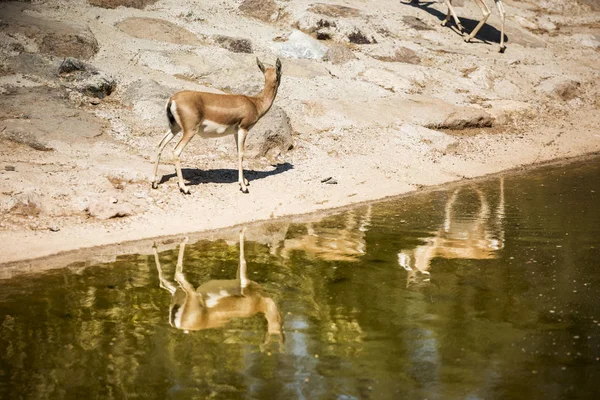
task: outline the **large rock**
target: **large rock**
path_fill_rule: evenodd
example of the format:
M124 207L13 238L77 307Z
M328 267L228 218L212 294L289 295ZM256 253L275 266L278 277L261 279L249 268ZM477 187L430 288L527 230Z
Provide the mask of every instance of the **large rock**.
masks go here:
M85 95L102 99L112 93L116 87L116 80L108 74L100 71L92 65L73 58L66 58L60 65L58 69L58 73L67 86Z
M274 22L278 20L281 15L281 10L273 0L243 0L238 8L241 13L246 15L260 20L264 22Z
M272 106L268 113L264 116L250 132L248 136L246 148L246 153L249 158L258 158L278 155L287 152L293 147L292 128L289 117L282 108L276 106Z
M226 49L235 53L253 53L252 44L250 40L246 38L235 37L231 37L222 35L216 35L212 38L218 45Z
M272 46L276 53L282 57L291 58L301 58L321 60L324 57L328 50L327 46L326 46L317 40L306 34L298 30L294 30L289 36L287 41L273 43Z
M580 82L574 79L562 77L555 77L542 81L538 86L538 90L546 95L559 97L561 99L567 101L572 99L578 96L580 92Z
M97 53L99 46L95 37L88 27L76 23L72 25L61 22L29 16L23 12L24 6L12 3L8 5L3 5L0 11L3 33L22 39L22 47L24 51L34 52L29 50L32 44L37 46L39 53L60 57L73 57L83 59L89 59Z
M133 37L144 39L154 40L176 44L193 45L198 45L203 43L195 34L184 28L165 20L153 18L130 17L118 23L116 26L122 31Z
M167 99L176 91L151 79L140 79L130 84L122 94L121 99L122 103L132 108L136 116L148 126L157 127L167 127L167 121L165 108Z
M99 7L103 8L112 9L120 7L124 7L142 9L149 5L155 4L158 0L88 0L89 4Z

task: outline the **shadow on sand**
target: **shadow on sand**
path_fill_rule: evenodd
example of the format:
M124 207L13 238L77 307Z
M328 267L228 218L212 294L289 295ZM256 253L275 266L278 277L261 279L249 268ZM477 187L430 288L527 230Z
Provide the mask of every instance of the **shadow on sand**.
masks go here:
M500 44L500 31L487 23L486 22L474 38L480 40L487 44L492 43ZM441 3L429 1L430 2L409 1L411 2L401 1L402 4L422 9L431 15L439 19L440 23L445 19L446 14L430 6ZM479 21L458 15L461 23L465 29L465 36L475 28ZM448 24L454 33L460 34L452 18ZM509 40L506 34L504 34L505 42L506 44Z
M234 183L238 181L238 169L219 169L203 170L195 168L182 168L183 178L187 181L186 185L194 186L206 183ZM270 171L264 171L244 170L244 177L250 182L270 176L279 174L287 171L293 169L293 164L286 162L275 165L275 169ZM167 182L172 178L176 178L176 173L171 173L173 174L164 175L160 181L160 184Z

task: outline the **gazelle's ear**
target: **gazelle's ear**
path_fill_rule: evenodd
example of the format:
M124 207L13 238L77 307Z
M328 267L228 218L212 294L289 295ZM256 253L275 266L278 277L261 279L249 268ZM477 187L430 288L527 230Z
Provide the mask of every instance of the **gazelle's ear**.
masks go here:
M276 69L277 77L280 78L281 76L282 65L280 60L277 57L276 64Z
M264 75L265 71L265 68L261 61L260 61L257 56L256 62L257 60L257 64L259 68Z

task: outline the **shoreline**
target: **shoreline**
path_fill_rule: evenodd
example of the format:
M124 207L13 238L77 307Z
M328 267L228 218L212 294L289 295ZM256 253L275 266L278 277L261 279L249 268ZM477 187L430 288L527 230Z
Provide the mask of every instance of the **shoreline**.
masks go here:
M280 224L286 222L301 222L308 219L320 219L332 214L336 214L349 209L375 203L390 201L438 190L447 190L455 186L459 186L469 182L475 182L491 179L496 176L513 176L526 173L540 168L557 167L574 163L580 163L589 160L600 159L600 149L589 153L541 161L533 164L519 165L509 169L470 178L447 182L436 185L426 186L413 190L384 197L317 210L308 211L303 213L278 216L277 218L251 221L240 221L228 226L223 226L194 231L184 231L155 236L150 235L132 239L117 239L108 243L89 241L85 247L70 247L65 246L60 250L52 252L51 247L56 242L50 241L49 246L43 246L47 254L34 257L26 257L27 252L16 252L13 260L0 262L0 279L7 279L15 275L35 273L66 266L74 262L97 263L112 261L119 256L134 254L150 254L153 243L161 243L161 251L176 247L179 243L176 238L180 236L188 236L191 242L202 240L216 240L220 239L235 242L237 239L239 227L253 225L249 229L260 227L270 224ZM93 231L89 227L85 227L85 231ZM49 236L53 233L46 233L41 236Z

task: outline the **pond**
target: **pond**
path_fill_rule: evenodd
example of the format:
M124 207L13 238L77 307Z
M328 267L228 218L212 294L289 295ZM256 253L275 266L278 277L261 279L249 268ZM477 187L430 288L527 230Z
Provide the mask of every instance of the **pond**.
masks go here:
M171 399L558 399L597 398L600 394L600 273L600 159L541 168L526 173L497 177L359 207L320 218L243 227L234 240L160 242L144 254L119 256L115 262L93 265L76 263L39 274L18 275L0 282L0 398Z

